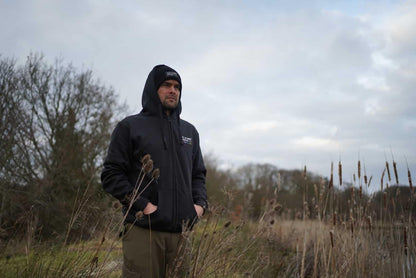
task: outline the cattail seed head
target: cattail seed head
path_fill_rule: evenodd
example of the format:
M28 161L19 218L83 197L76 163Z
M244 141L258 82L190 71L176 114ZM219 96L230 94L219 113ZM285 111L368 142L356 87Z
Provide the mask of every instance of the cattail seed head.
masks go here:
M329 189L331 189L333 185L333 162L331 162L331 171L329 185Z
M372 176L371 175L368 182L368 186L369 188L372 180Z
M342 165L340 160L339 163L338 167L339 183L341 187L342 185Z
M382 173L380 184L381 191L383 191L383 184L384 176L386 169L385 167Z
M358 178L360 181L361 173L361 164L359 159L358 161Z
M231 222L232 221L229 221L224 224L224 228L226 228L230 226Z
M393 160L393 164L394 172L396 180L396 184L399 184L399 182L397 168L396 162Z
M412 182L411 173L408 167L407 171L408 169L408 175L409 187L412 192L413 192L413 187Z
M306 180L307 176L307 169L305 164L304 168L303 175L302 175L304 180Z
M386 160L386 166L388 177L389 183L391 180L390 169L389 168L389 164Z
M334 248L334 236L333 238L334 231L332 230L330 230L330 237L331 243L331 247Z

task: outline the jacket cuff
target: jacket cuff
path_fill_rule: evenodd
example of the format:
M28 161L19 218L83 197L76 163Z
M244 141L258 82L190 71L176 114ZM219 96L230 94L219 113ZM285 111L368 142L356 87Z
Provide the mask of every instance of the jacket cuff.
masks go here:
M138 200L137 199L133 205L134 209L135 207L135 210L139 211L143 211L149 202L149 200L145 198L141 197Z
M195 203L195 204L200 206L204 209L203 213L204 215L207 209L208 209L208 205L207 202L206 202L202 200L197 200Z

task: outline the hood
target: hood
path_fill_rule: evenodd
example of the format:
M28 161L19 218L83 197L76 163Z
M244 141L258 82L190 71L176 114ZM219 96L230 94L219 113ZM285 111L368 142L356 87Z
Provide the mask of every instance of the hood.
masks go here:
M180 88L181 92L179 98L178 106L171 112L171 116L178 119L182 109L181 105L182 89L182 85L179 74L173 69L165 65L156 65L149 74L144 87L142 97L142 106L143 108L141 112L142 114L160 117L163 117L163 108L157 92L159 85L164 81L173 78L168 78L169 75L162 75L164 74L173 72L177 74L177 78L173 79L180 81Z

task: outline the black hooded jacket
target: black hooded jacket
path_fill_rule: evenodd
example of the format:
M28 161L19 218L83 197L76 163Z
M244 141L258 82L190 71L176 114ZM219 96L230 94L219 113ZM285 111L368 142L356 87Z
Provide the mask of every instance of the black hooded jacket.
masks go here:
M181 107L180 98L177 108L168 116L164 113L161 102L157 93L158 85L155 79L155 72L156 66L149 74L144 87L142 98L142 111L138 114L130 116L119 122L113 132L101 177L104 190L111 194L123 203L123 214L127 209L126 197L132 193L141 168L141 158L148 153L154 162L154 168L159 168L160 176L157 182L152 182L135 203L127 215L126 221L148 229L151 224L151 229L170 232L181 232L184 224L188 223L189 228L198 218L193 204L197 204L205 208L207 204L207 197L205 185L206 171L201 153L198 133L194 126L186 121L180 119ZM152 214L136 219L136 213L143 210L149 201L158 207ZM146 177L142 183L142 188L150 181L150 177Z

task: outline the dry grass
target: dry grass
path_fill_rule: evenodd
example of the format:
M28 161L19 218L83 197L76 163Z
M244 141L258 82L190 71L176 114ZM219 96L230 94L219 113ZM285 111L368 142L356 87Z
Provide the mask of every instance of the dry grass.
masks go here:
M403 209L400 218L390 213L388 209L393 205L399 206L399 194L393 195L386 191L382 194L383 198L376 207L372 198L365 202L360 191L362 177L367 187L365 164L363 175L359 161L357 175L357 187L350 190L349 211L339 211L337 196L334 192L333 165L331 165L331 180L314 186L316 204L313 211L308 211L306 200L303 210L303 216L295 220L277 214L282 209L275 195L272 200L266 201L260 218L256 220L243 218L230 220L230 213L222 208L212 208L192 231L186 231L191 248L187 252L191 262L188 277L412 277L416 276L415 223L412 211L414 195L410 195L410 208ZM28 251L25 244L13 256L0 258L0 272L6 277L120 277L122 258L119 236L121 218L114 217L98 239L90 242L51 248L32 247ZM342 163L338 162L339 183L342 184ZM169 273L169 277L178 277L177 268L173 267ZM383 172L391 179L388 162ZM408 169L409 185L411 184L411 175ZM133 200L141 193L137 190ZM381 186L384 187L382 176ZM397 167L393 161L393 168Z

